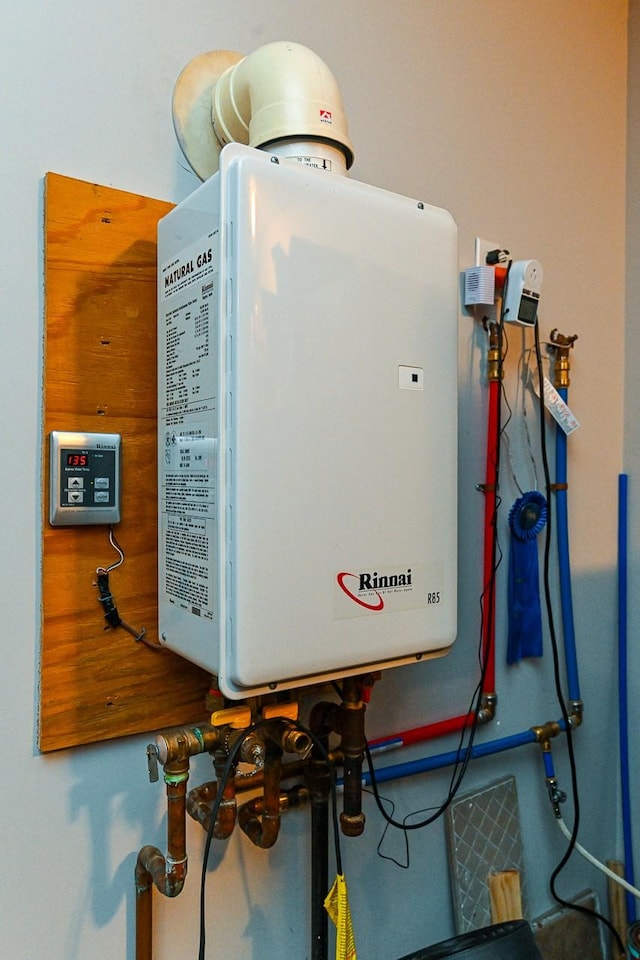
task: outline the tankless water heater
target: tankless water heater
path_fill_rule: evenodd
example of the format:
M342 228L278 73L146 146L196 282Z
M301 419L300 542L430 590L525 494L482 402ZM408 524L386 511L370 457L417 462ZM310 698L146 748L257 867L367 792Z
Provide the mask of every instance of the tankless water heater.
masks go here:
M338 678L442 653L454 640L456 628L457 344L457 234L450 214L438 208L252 148L232 143L221 152L219 170L159 223L159 630L162 643L217 675L222 693L236 698Z

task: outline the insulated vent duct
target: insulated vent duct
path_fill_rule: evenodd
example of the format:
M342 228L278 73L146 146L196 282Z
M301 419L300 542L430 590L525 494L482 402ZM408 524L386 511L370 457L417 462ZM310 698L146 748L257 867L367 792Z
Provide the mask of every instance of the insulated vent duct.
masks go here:
M226 143L236 142L260 148L343 174L352 165L354 156L339 88L328 66L310 49L292 42L275 42L262 47L247 56L231 51L214 51L202 54L190 62L178 78L173 97L174 126L182 151L195 173L204 181L218 170L218 153Z

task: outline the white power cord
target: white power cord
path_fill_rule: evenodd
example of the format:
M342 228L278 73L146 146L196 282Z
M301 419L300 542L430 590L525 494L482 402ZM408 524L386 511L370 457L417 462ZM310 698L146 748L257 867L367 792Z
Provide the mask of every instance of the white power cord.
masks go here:
M640 890L633 886L605 865L599 861L579 844L577 841L574 845L576 851L579 853L593 865L599 869L608 877L617 883L639 900L640 898ZM571 840L571 832L561 817L556 820L562 832L567 840Z

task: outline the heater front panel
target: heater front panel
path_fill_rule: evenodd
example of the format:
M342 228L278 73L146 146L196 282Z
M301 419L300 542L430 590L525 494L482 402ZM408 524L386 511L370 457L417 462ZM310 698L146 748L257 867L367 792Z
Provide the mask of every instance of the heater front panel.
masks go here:
M319 674L352 672L450 646L456 631L457 275L456 227L446 212L388 192L288 162L276 163L260 152L237 147L222 160L221 181L226 278L220 330L225 415L220 426L225 468L222 484L226 534L221 545L226 615L221 638L220 675L236 694L269 684L287 685Z

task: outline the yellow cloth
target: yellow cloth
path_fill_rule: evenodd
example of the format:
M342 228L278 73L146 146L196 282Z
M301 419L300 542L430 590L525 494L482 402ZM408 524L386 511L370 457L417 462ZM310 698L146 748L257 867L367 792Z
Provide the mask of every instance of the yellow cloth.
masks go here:
M344 875L337 875L332 887L324 901L324 906L336 928L336 960L356 960L356 950L346 883Z

